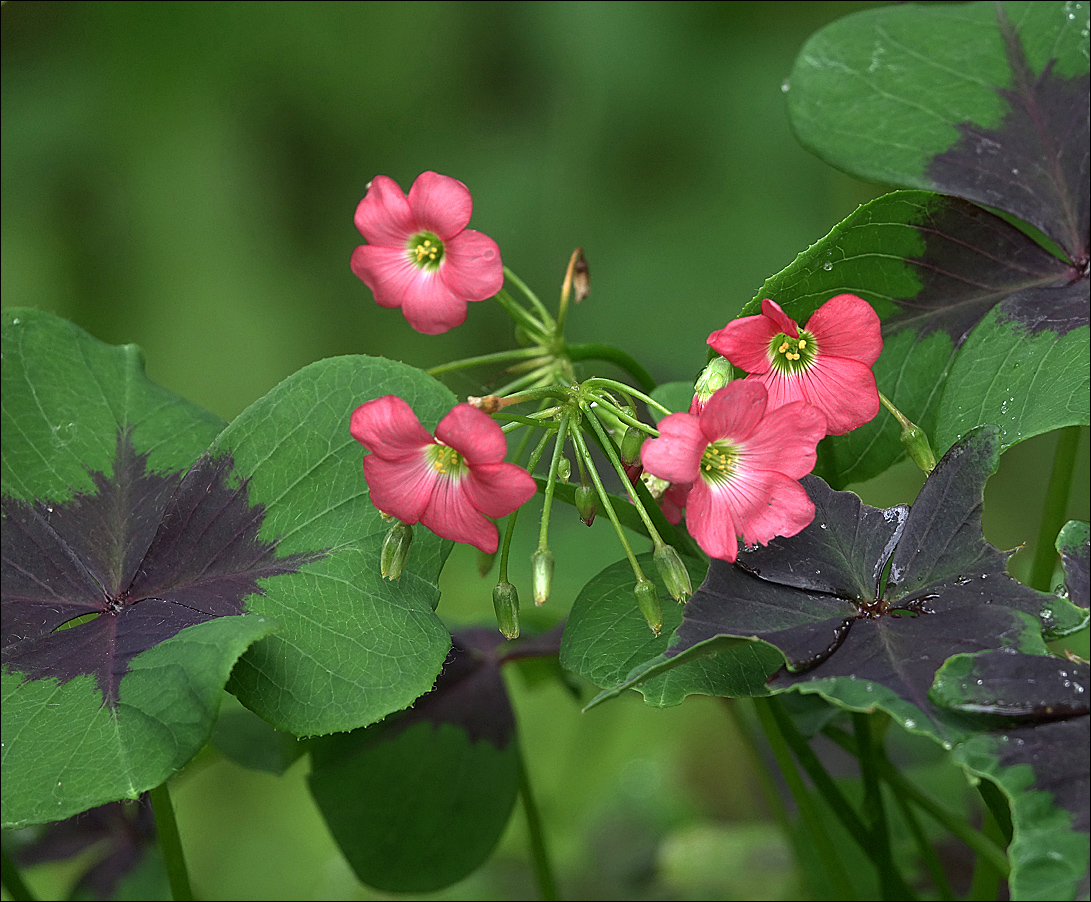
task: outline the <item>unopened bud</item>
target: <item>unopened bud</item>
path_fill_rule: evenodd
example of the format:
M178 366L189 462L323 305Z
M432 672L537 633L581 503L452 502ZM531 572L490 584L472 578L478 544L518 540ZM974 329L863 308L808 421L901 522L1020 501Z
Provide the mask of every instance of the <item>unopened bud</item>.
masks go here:
M630 425L623 436L621 443L621 459L623 464L627 466L640 461L640 450L647 436L643 430Z
M492 594L495 614L500 632L508 639L516 639L519 635L519 605L517 589L510 582L502 581L495 586Z
M413 537L412 527L400 521L395 521L388 532L384 540L381 551L380 567L382 576L391 580L399 580L406 562Z
M642 578L637 584L634 590L638 606L654 634L658 636L662 628L663 619L662 610L658 589L652 581Z
M590 294L590 284L589 267L584 257L582 247L578 251L579 256L575 262L572 271L572 279L573 301L578 304Z
M693 591L688 572L674 547L666 544L661 544L655 549L653 558L659 573L672 597L677 601L684 601Z
M598 496L594 487L585 483L575 488L574 497L575 505L582 520L587 526L591 526L597 513L598 505Z
M477 556L477 568L479 573L482 578L488 575L494 564L497 556L497 552L487 553L479 550Z
M901 432L900 439L909 456L920 469L927 474L932 472L936 465L936 460L925 433L919 426L908 422Z
M543 604L550 595L554 568L554 557L548 548L541 547L532 556L532 578L533 592L535 604L539 606Z
M695 382L695 394L690 406L690 414L699 414L704 405L712 395L731 381L733 377L733 370L731 364L724 357L717 357L708 363Z
M559 480L563 483L567 483L571 475L571 463L566 457L562 456L558 463L557 475Z

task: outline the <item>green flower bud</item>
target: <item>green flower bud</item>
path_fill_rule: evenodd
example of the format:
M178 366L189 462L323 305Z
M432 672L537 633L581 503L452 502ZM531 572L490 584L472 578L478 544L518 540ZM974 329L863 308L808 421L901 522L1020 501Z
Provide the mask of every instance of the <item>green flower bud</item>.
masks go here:
M575 505L582 520L587 526L591 526L596 516L598 503L598 495L594 487L585 483L575 488Z
M551 591L554 563L554 557L548 548L541 547L532 556L532 579L534 600L536 605L540 606L545 602Z
M642 578L634 589L638 606L654 634L658 636L662 628L663 619L659 591L652 581Z
M907 425L903 429L900 436L901 443L910 457L925 474L932 472L936 465L936 460L925 432L919 427L907 421Z
M516 639L519 635L519 605L517 589L509 582L501 581L494 587L492 595L495 614L500 632L508 639Z
M571 475L571 463L566 457L562 456L558 463L557 477L563 483L567 483Z
M395 521L391 527L384 540L381 551L381 573L383 577L392 580L399 580L407 560L410 546L413 538L412 527L400 521Z
M729 383L733 377L733 367L724 357L717 357L708 363L695 382L695 395L698 401L702 405L717 391Z
M672 597L677 601L684 601L693 591L688 572L674 547L666 544L661 544L655 549L653 558L659 573Z
M647 436L645 432L633 426L628 426L621 443L621 460L623 464L627 466L640 460L640 449Z

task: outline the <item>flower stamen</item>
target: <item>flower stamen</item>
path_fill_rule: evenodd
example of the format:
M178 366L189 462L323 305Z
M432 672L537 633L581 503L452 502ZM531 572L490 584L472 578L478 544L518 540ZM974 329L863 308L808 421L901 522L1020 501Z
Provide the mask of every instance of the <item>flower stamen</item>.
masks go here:
M702 476L706 482L715 483L721 483L728 480L735 471L739 452L736 446L723 442L717 442L708 445L702 455L701 464Z
M809 333L801 332L800 337L794 337L781 333L777 334L770 343L770 359L774 367L783 373L795 373L809 368L816 355L817 347L813 345Z

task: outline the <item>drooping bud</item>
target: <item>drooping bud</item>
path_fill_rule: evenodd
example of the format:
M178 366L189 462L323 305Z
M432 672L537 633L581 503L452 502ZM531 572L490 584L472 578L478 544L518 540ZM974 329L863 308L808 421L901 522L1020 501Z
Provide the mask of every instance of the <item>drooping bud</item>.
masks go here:
M677 601L682 602L691 595L693 591L688 572L674 547L666 544L660 544L654 551L653 559L660 575L672 597Z
M732 380L733 376L732 365L723 356L718 356L708 363L695 382L694 397L691 403L689 412L695 415L699 414L704 405L713 394Z
M381 549L380 566L382 576L391 580L399 580L406 562L413 537L412 526L396 520L392 525L385 538Z
M500 632L508 639L516 639L519 635L519 603L517 590L510 582L501 581L494 587L492 595L495 614Z
M557 477L563 483L567 483L571 475L571 463L566 457L562 456L558 463Z
M925 432L918 426L907 420L900 435L900 441L910 457L925 474L932 472L936 465L936 460Z
M487 553L479 550L477 556L477 568L479 573L482 578L488 575L494 564L497 556L497 552Z
M627 467L635 462L640 462L640 450L648 434L642 430L630 425L623 436L620 447L622 464Z
M539 606L543 604L550 595L554 568L554 557L548 548L540 547L532 556L532 580L534 600L535 604Z
M585 525L591 526L597 513L598 503L598 496L594 487L585 483L575 488L574 499L576 508Z
M637 584L634 590L638 606L654 634L658 636L662 628L663 619L662 610L658 589L652 581L642 578Z
M583 254L583 250L579 247L577 258L572 269L572 281L573 301L578 304L588 297L590 293L590 284L589 267Z

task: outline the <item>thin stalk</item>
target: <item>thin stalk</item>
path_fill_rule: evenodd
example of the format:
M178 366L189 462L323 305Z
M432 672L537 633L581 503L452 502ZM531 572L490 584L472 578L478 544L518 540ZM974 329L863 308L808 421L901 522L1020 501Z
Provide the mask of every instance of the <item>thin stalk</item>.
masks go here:
M499 572L499 582L507 582L507 566L511 543L517 518L521 508L517 508L509 517L502 548ZM543 452L551 432L546 432L542 437L532 453L528 461L527 470L532 473L538 462ZM517 458L525 447L525 440L518 453ZM529 431L526 438L529 439Z
M530 332L532 338L540 345L552 335L552 319L548 318L550 325L544 323L523 307L502 288L495 296L496 300L515 323L522 326Z
M523 752L517 741L518 781L529 836L531 856L542 899L547 900L559 900L560 898L545 843L539 811L535 801Z
M1050 589L1057 555L1055 547L1055 540L1063 524L1074 471L1081 426L1071 426L1062 429L1058 442L1033 558L1029 583L1034 588L1047 593Z
M587 469L595 486L603 507L612 523L625 553L630 562L638 582L644 579L642 570L630 545L599 475L595 467L590 462L590 454L582 434L578 427L570 431L573 442L577 449L577 453L589 462Z
M165 860L172 897L177 902L194 899L179 832L166 782L149 791L149 796L153 810L161 848Z
M792 759L777 719L773 714L768 698L753 698L752 702L771 749L789 789L798 807L801 819L817 851L817 857L824 867L834 892L833 899L850 899L855 897L855 889L806 787ZM801 869L805 869L805 862L801 859L797 863Z
M613 444L604 427L593 413L588 412L586 419L591 423L592 428L597 434L608 459L620 477L638 514L648 531L653 544L658 547L663 541L655 527L643 504L630 483Z
M513 271L504 266L504 271L505 277L515 285L531 303L539 313L543 322L547 324L552 331L555 324L552 316L544 305L537 296Z
M497 352L463 359L429 368L426 373L433 377L447 373L476 366L524 359L543 355L540 347L529 347Z
M559 465L569 428L570 415L568 409L562 414L557 433L549 473L544 494L543 509L540 527L539 549L547 549L548 526Z
M498 396L504 396L530 388L543 387L542 380L550 377L553 371L553 364L551 363L539 368L506 384L492 393Z
M924 864L929 873L940 899L944 902L953 902L955 897L946 876L943 866L931 845L916 815L906 799L898 793L894 793L894 799L913 837L919 853Z
M981 857L987 858L1006 878L1010 869L1004 850L973 828L961 817L952 813L913 784L884 757L876 761L882 777L895 793L904 797L930 816ZM825 735L851 754L859 756L855 739L836 726L829 725L822 730Z
M14 902L34 902L35 896L23 879L20 869L9 855L7 849L0 846L0 875L3 887Z
M595 343L576 345L568 345L565 350L568 359L574 362L586 360L600 360L609 362L628 373L638 384L643 391L650 392L656 388L657 383L644 367L634 358L625 352L607 345Z
M1001 871L988 858L979 855L976 861L971 881L971 885L967 898L971 900L992 900L997 898L1001 880L1007 876L1007 869ZM990 809L986 807L983 813L982 831L984 835L997 842L1002 841L1002 832Z
M648 395L625 384L614 380L601 377L593 377L588 379L583 383L585 387L597 387L601 386L621 392L626 395L636 397L665 415L673 412ZM625 421L632 425L643 425L637 420L631 417Z
M864 790L863 811L870 813L870 829L872 860L878 871L884 898L891 899L913 898L912 893L896 867L890 843L890 835L876 760L881 754L881 744L871 732L872 717L864 713L853 713L852 717L858 741L858 748L866 751L859 759Z

